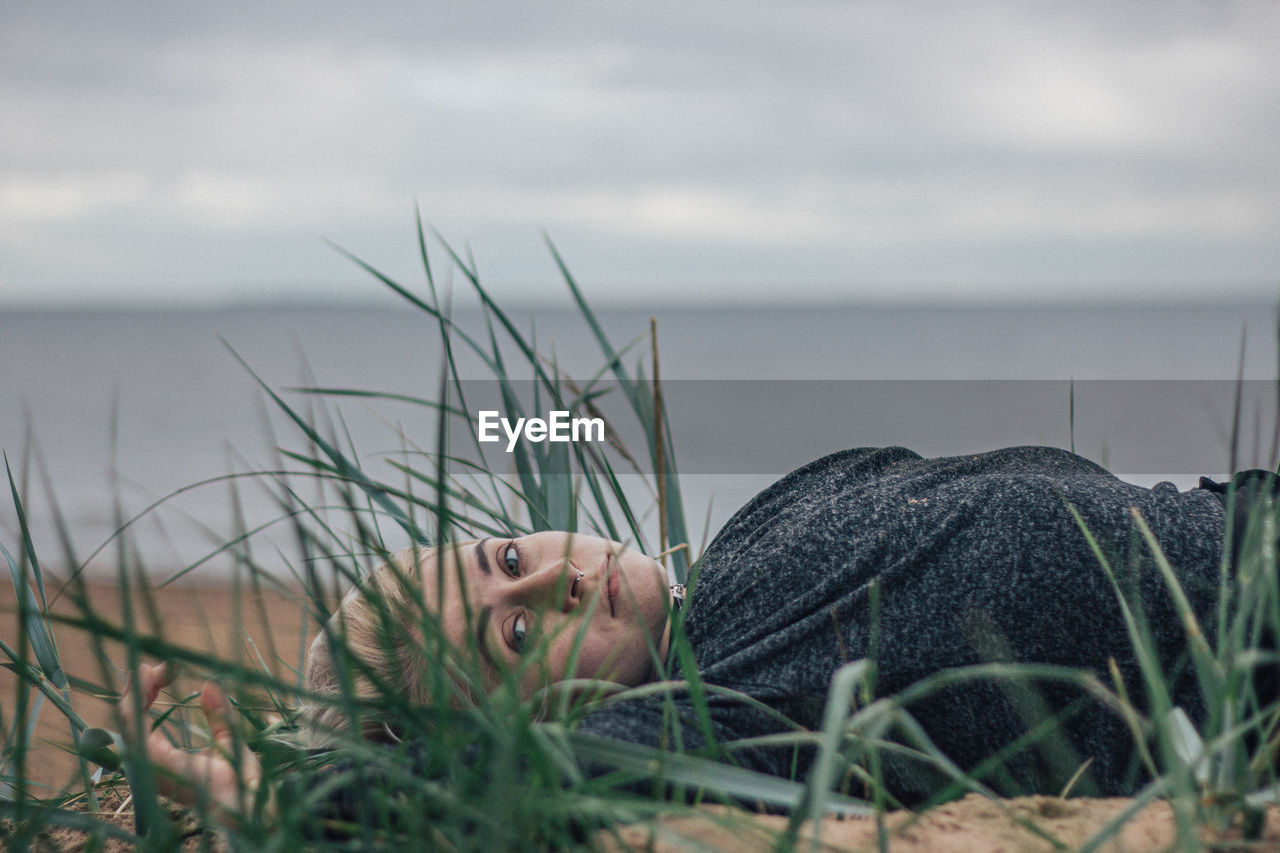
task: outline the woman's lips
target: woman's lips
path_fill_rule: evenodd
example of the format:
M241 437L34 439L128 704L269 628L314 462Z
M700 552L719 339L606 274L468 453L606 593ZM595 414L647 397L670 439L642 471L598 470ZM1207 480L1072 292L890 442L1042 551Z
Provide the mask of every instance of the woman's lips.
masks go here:
M606 556L604 571L604 588L612 619L616 617L616 607L615 602L618 591L620 579L616 571L610 571L610 560Z

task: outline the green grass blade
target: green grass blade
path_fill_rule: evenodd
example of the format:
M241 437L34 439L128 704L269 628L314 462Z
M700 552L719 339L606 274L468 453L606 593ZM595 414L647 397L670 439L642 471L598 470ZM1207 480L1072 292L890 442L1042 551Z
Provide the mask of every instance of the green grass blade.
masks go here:
M1192 607L1172 567L1146 521L1136 507L1131 509L1131 514L1165 582L1167 589L1174 600L1176 609L1187 635L1203 694L1207 696L1221 695L1225 680L1225 675L1219 662L1215 659Z
M58 690L65 690L68 685L53 638L43 618L41 609L34 593L28 583L21 568L4 545L0 542L0 553L8 564L10 575L26 635L31 643L31 648L42 673Z
M747 803L761 803L790 809L800 805L807 789L799 783L693 756L670 752L579 732L569 732L567 736L577 758L584 764L617 769L639 778L657 778L669 785L712 792ZM869 816L873 811L866 802L839 795L833 795L824 802L826 813L850 816Z

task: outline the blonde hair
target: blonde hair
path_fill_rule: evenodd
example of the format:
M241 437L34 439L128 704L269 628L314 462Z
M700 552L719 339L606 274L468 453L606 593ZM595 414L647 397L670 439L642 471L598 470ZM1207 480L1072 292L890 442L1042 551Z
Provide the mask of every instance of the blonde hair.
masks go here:
M372 702L393 689L411 705L425 706L431 699L428 682L430 667L420 629L423 619L418 562L434 553L433 549L411 548L396 552L349 590L332 616L311 643L304 670L304 688L309 694L299 709L299 719L313 748L330 744L338 733L352 729L351 701L336 701L339 697L362 704L360 734L373 741L395 737L390 720L372 710Z

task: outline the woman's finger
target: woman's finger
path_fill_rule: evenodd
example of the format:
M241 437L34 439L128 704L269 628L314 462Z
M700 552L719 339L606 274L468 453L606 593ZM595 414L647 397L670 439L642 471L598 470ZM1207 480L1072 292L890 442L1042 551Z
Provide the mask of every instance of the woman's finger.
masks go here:
M256 787L261 777L261 766L256 754L237 741L231 726L233 708L225 691L215 682L207 681L203 687L201 695L201 702L215 747L225 756L234 760L242 781L250 787Z
M232 750L234 743L230 726L231 703L225 692L214 681L206 681L201 691L201 704L209 726L212 738L217 746L229 754Z
M142 691L144 708L149 709L154 703L161 689L170 685L173 680L173 674L172 667L166 661L155 665L141 664L139 671L139 679Z
M135 726L135 712L139 707L144 712L150 709L158 697L160 691L173 682L173 670L167 662L154 665L143 663L139 665L138 671L127 683L120 700L119 709L123 724L121 729L128 735ZM139 694L139 699L135 700L133 694L135 688Z

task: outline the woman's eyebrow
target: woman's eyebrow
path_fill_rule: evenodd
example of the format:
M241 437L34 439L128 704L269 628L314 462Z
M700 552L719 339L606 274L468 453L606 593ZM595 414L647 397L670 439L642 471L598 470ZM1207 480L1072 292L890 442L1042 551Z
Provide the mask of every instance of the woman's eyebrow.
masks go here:
M487 575L491 574L491 569L485 547L492 537L485 537L477 542L475 546L475 555L478 564L483 573Z
M486 606L481 609L476 625L476 638L478 649L483 659L496 671L498 666L487 641L488 626L491 620L492 608Z

